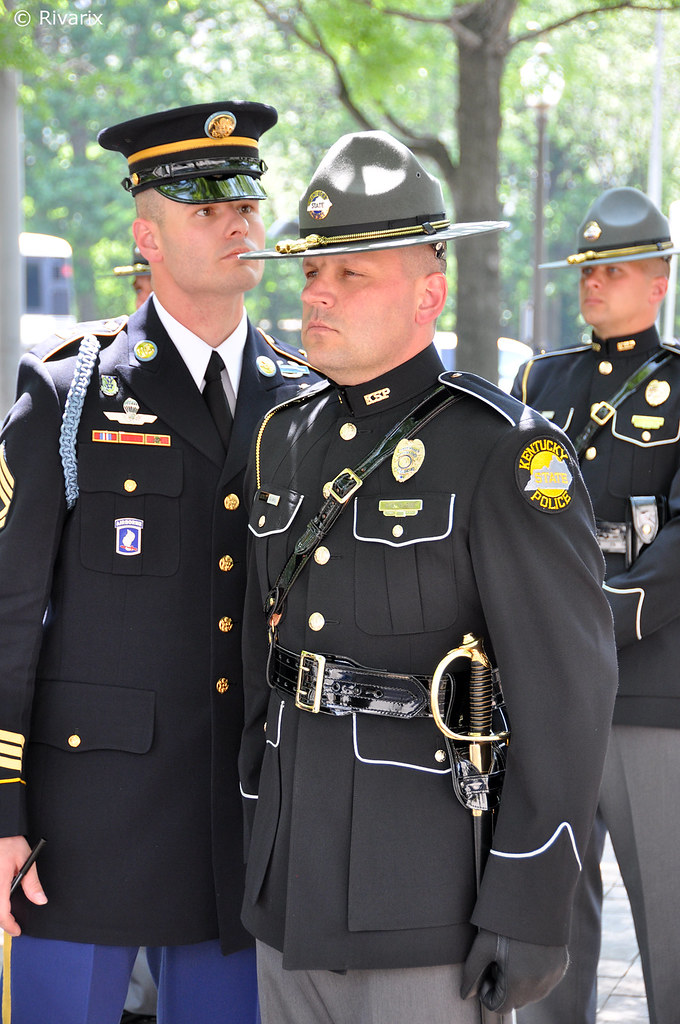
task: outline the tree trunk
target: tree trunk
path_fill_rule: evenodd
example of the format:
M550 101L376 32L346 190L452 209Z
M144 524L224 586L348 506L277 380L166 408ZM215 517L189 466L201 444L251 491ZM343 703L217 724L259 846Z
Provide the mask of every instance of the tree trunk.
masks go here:
M458 39L459 71L459 104L457 116L459 155L455 197L456 217L458 221L500 220L497 190L499 177L498 152L501 125L500 110L500 85L505 63L508 26L518 0L487 0L473 9L464 24L478 39L478 45L472 46ZM494 382L498 379L497 341L500 331L499 233L491 233L462 239L456 246L457 264L457 297L456 328L458 336L456 363L458 369L472 371Z

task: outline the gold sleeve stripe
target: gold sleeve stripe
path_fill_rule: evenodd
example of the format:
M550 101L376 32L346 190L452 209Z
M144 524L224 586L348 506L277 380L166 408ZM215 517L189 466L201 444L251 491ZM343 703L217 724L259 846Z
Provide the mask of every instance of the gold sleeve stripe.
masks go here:
M14 492L14 478L10 471L6 461L5 446L4 441L0 447L0 530L4 526L13 496Z
M0 756L0 768L4 768L15 771L21 772L22 768L22 761L20 756L19 758L13 757L6 757Z
M16 744L4 743L0 742L0 754L20 759L22 755L22 747Z
M14 743L22 747L25 745L25 737L21 734L6 730L0 729L0 741L5 742Z

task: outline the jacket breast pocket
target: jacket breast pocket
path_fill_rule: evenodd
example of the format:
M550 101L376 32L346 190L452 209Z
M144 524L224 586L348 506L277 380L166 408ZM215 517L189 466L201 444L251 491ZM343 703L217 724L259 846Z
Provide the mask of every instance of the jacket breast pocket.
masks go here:
M639 412L631 412L624 404L611 419L611 431L615 446L614 450L615 456L609 459L608 485L611 493L619 497L627 497L632 494L661 493L669 486L677 464L677 447L680 436L680 424L677 418L659 415L663 410L643 406Z
M566 432L569 428L572 422L574 414L574 408L570 406L555 406L554 408L548 409L538 409L542 416L549 420Z
M402 498L356 497L354 505L355 568L356 624L366 633L374 635L421 633L447 628L457 616L457 606L452 537L454 517L454 494L425 493L406 502Z
M250 513L249 530L258 540L256 547L256 555L258 574L262 590L266 593L270 587L269 568L274 575L278 574L286 563L288 555L288 532L298 515L304 495L291 490L271 489L264 486L255 493ZM293 538L297 541L301 526Z
M183 485L182 453L178 449L150 446L83 444L79 450L80 528L80 548L82 564L89 569L112 574L170 576L178 570L180 547L180 497Z
M68 752L79 753L96 750L115 750L139 754L148 752L152 744L154 732L155 692L112 685L95 684L60 680L42 680L37 683L30 739L32 743L42 743Z

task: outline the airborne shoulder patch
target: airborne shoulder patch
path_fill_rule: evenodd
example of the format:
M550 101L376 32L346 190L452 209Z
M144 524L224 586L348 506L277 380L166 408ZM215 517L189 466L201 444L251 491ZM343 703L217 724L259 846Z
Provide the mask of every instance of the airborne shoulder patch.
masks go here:
M547 513L555 513L563 511L571 503L574 487L574 480L569 453L559 441L552 437L543 436L535 439L525 446L518 458L515 469L516 480L521 493L527 502L538 510Z

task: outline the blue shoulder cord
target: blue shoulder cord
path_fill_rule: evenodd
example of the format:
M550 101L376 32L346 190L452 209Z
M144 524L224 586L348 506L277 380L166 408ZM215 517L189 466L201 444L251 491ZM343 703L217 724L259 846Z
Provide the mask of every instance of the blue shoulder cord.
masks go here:
M76 440L85 397L96 362L100 347L100 340L94 335L85 335L80 346L73 377L65 403L60 432L59 449L63 468L67 509L72 510L79 495L78 480L78 470L76 452Z

